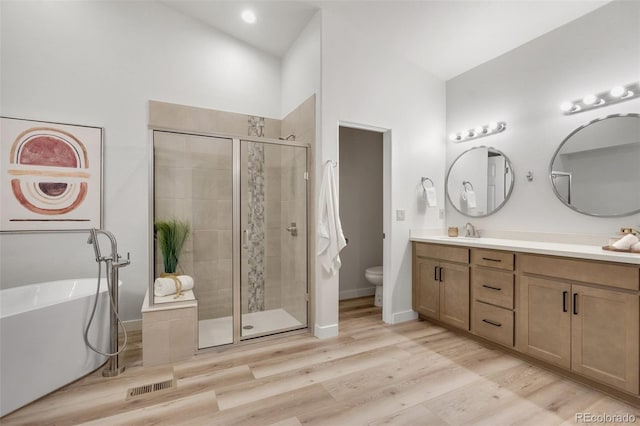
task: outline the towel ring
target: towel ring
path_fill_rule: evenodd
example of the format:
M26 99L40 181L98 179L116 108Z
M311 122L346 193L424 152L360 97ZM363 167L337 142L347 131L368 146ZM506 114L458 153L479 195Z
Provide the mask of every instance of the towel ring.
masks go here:
M462 183L465 192L468 192L467 184L468 185L471 187L471 191L474 191L473 185L468 181L463 181Z
M426 177L421 177L421 184L424 190L426 191L425 182L428 181L431 183L431 187L433 187L435 186L433 181L430 178Z
M325 163L325 165L330 165L335 168L336 166L337 168L337 162L333 162L332 160L327 160Z

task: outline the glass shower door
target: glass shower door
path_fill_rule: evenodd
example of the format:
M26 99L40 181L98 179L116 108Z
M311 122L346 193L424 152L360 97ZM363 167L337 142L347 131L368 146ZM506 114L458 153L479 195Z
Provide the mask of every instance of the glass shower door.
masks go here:
M307 327L308 294L307 283L307 147L273 143L267 143L242 140L240 150L240 223L242 231L240 293L241 302L240 339L247 339Z

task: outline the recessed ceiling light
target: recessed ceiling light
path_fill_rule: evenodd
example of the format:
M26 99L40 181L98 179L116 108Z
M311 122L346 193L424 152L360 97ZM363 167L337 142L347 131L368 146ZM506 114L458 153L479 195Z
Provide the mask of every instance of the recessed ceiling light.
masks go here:
M241 16L243 20L247 23L252 24L256 22L256 17L255 13L251 10L246 9L242 12Z

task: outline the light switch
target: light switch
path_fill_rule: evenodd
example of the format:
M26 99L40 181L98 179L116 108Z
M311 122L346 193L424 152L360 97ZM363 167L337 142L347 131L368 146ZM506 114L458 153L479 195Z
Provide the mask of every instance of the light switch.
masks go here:
M396 217L397 221L404 221L405 219L405 211L403 210L396 210Z

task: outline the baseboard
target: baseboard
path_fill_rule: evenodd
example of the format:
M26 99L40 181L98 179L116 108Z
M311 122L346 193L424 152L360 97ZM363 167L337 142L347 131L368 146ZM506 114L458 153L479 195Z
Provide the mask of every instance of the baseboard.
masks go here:
M339 292L339 300L353 299L356 298L370 296L375 294L376 286L362 288L351 290L345 290Z
M338 324L335 324L327 326L320 326L316 324L314 332L315 337L322 339L330 338L338 336Z
M123 325L126 331L138 331L142 330L142 321L143 320L139 319L137 320L123 321Z
M392 314L392 324L396 324L400 323L414 320L418 318L418 313L412 310L401 312L400 312Z

